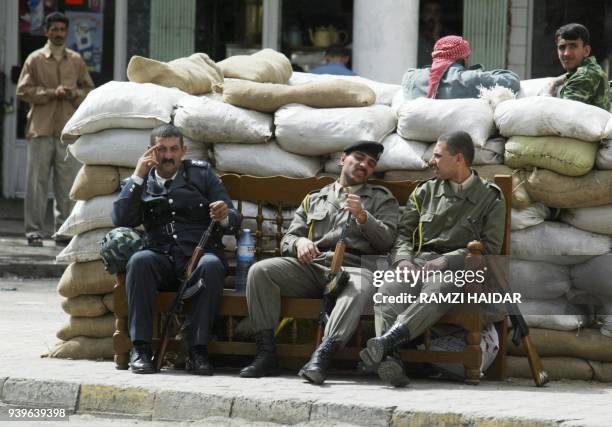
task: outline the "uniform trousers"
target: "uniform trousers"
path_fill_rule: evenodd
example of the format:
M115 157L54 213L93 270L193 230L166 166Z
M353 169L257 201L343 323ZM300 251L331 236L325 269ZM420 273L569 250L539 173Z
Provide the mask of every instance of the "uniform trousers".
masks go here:
M256 330L275 329L279 321L281 306L281 296L305 298L321 298L328 279L329 267L315 263L301 264L296 258L288 257L280 257L262 260L251 267L248 274L246 294L250 318ZM371 301L375 289L372 285L372 273L367 269L355 267L343 267L350 277L348 283L337 299L325 328L324 337L337 340L344 346L348 342L358 325L360 317L366 307Z

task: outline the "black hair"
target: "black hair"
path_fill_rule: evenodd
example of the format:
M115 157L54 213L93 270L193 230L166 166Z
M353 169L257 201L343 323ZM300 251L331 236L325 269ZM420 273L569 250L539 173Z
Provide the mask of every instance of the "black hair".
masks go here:
M459 153L463 155L465 162L468 167L472 165L475 153L474 145L471 136L467 133L463 131L454 131L456 132L445 133L438 138L438 142L445 142L450 155L455 155Z
M351 53L349 49L341 45L337 44L333 44L328 47L325 52L325 55L335 57L335 56L344 57L350 57L350 53Z
M64 14L60 12L52 12L45 17L45 23L44 21L45 30L49 29L52 23L57 22L63 22L66 26L67 28L69 25L69 21L68 17Z
M178 138L182 147L183 144L183 136L181 132L177 127L172 124L163 124L151 130L150 139L150 145L153 146L157 143L156 138Z
M556 32L555 35L555 43L561 38L568 40L576 40L581 39L584 45L590 45L590 34L588 29L584 25L577 23L572 23L561 26Z

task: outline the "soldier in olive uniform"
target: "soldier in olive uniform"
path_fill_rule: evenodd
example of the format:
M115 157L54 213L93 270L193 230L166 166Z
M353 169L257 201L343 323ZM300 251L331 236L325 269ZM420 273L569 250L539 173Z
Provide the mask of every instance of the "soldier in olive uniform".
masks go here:
M386 188L365 183L372 174L383 149L381 144L373 142L358 142L347 147L341 159L343 167L338 181L308 195L298 209L288 231L282 239L281 246L283 257L260 261L251 267L247 281L247 299L250 317L256 330L257 354L253 362L239 373L243 377L258 377L275 374L278 369L274 340L274 330L279 320L281 296L309 298L321 298L328 277L335 247L350 214L351 218L346 239L346 250L343 267L350 275L348 283L337 299L325 328L323 340L299 375L313 383L320 384L324 382L327 368L335 351L347 343L356 328L364 308L373 296L372 271L362 267L361 256L387 253L395 240L398 215L398 202Z
M130 360L131 370L135 373L153 373L151 341L152 337L152 308L157 290L177 290L178 280L184 273L187 263L200 239L212 220L218 221L205 248L205 252L191 276L189 286L201 285L202 289L193 298L193 309L188 339L190 348L187 370L197 375L211 375L212 371L207 352L210 330L219 305L222 293L227 264L221 241L223 229L232 234L239 226L239 214L233 207L231 199L208 163L203 161L181 160L187 148L183 143L183 136L174 125L162 125L152 131L150 146L139 160L133 175L122 183L122 189L113 207L112 220L116 226L136 227L144 223L146 234L146 243L144 249L136 253L129 259L126 269L126 282L129 311L129 333L134 346Z
M480 239L489 254L500 254L503 239L505 222L505 203L501 189L481 178L470 168L474 155L474 147L470 136L464 132L453 132L439 137L429 164L436 177L418 186L410 196L398 227L398 235L391 254L392 266L399 270L445 271L463 269L463 261L468 252L466 246L471 240ZM373 369L378 363L378 375L395 386L404 386L408 382L401 361L393 352L402 343L416 338L433 325L453 306L449 303L419 302L418 298L413 304L398 302L376 302L374 307L377 338L368 339L367 347L359 353L365 365ZM421 294L442 294L459 290L454 284L440 280L440 274L412 286L404 282L391 282L383 284L379 291L384 296L395 296L405 293L416 295Z
M580 24L572 23L560 27L555 34L555 41L560 62L566 73L557 79L551 88L551 95L555 96L560 85L559 98L575 100L609 110L612 96L610 92L607 74L598 64L595 57L591 56L590 35L588 29Z

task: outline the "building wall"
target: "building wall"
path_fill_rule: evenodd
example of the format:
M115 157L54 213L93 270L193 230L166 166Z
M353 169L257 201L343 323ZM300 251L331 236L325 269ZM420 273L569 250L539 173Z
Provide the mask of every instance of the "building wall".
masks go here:
M530 77L530 51L529 44L531 40L529 20L531 15L530 10L530 0L511 0L509 5L510 7L510 29L507 59L507 67L518 74L521 79L526 79Z

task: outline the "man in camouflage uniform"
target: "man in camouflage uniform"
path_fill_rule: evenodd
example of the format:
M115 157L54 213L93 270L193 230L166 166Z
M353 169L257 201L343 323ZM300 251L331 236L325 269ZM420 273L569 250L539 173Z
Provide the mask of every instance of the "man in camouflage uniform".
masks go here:
M387 253L395 240L398 215L398 202L385 187L371 185L366 182L372 175L383 146L374 142L358 142L347 147L341 159L343 166L338 181L308 195L298 209L290 226L281 243L282 257L263 260L252 266L247 278L247 299L250 317L256 330L257 355L252 363L240 372L240 377L260 377L274 374L279 370L274 341L274 331L280 316L281 296L308 298L321 298L329 274L335 246L351 213L352 217L345 240L346 246L343 267L350 276L348 283L338 297L325 328L323 340L299 375L312 383L319 384L324 382L327 368L335 351L347 343L356 328L364 308L371 299L374 291L371 271L362 267L362 256Z
M607 74L598 64L595 57L589 56L591 51L589 30L581 24L571 23L561 27L556 31L555 38L558 56L562 66L567 73L561 76L556 80L551 89L551 94L555 96L560 85L559 98L575 100L609 110L611 99Z
M468 251L466 247L471 240L480 239L489 254L499 254L503 240L505 220L505 202L500 189L477 175L470 167L474 156L474 148L470 135L464 132L454 132L440 136L429 164L436 177L418 186L410 196L398 227L398 235L391 254L391 265L399 271L407 270L431 272L463 269L464 258ZM404 293L416 295L416 302L388 302L388 298L374 298L375 325L377 337L368 340L367 347L359 353L366 367L374 368L378 364L378 375L395 386L404 386L408 383L401 360L393 352L400 344L418 337L436 322L454 306L450 303L419 302L419 294L443 294L460 290L454 283L441 280L438 274L413 285L409 283L392 281L382 285L379 290L383 297L398 296Z

